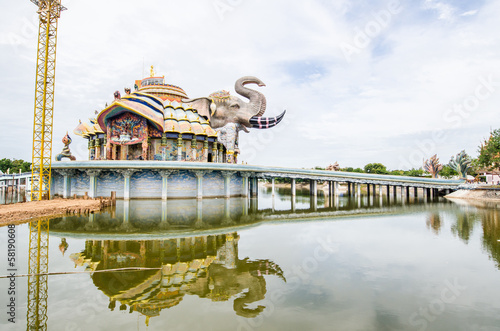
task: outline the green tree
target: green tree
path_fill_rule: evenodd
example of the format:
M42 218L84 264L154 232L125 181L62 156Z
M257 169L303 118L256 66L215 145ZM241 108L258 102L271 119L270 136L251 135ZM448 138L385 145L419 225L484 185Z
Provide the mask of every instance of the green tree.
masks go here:
M380 163L371 163L364 166L364 172L368 173L377 174L387 174L388 172L386 168L387 167Z
M8 169L10 169L10 173L18 173L20 169L21 171L22 172L30 172L31 170L31 163L27 162L23 160L11 159L4 158L0 160L0 170L4 173L6 173Z
M484 141L479 147L478 151L479 155L477 160L477 164L481 167L491 170L500 168L500 129L497 129L490 133L489 139Z
M453 168L448 165L444 165L441 171L440 170L440 175L445 178L450 178L454 176L458 175L458 174Z

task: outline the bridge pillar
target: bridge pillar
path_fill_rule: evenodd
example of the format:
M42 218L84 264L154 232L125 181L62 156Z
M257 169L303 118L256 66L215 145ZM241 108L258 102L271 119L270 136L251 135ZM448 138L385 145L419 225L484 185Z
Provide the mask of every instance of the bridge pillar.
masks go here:
M230 198L231 194L230 189L230 182L232 175L236 172L234 171L221 171L221 173L224 178L224 194L225 198Z
M418 188L416 187L414 187L414 198L417 199L418 197Z
M97 193L97 178L101 172L103 170L98 170L92 169L90 170L86 170L87 175L90 177L90 181L89 196L91 198L95 198Z
M359 198L361 195L361 184L357 183L356 186L356 193Z
M393 197L396 202L397 194L397 186L392 186L393 190Z
M311 178L310 183L310 192L311 196L317 197L317 180L312 180Z
M334 182L334 192L333 192L335 196L339 196L339 182Z
M273 178L271 179L272 185L272 197L276 196L275 195L275 178Z
M251 197L257 198L258 196L258 178L255 176L250 179L250 193Z
M296 179L294 178L292 178L291 187L291 194L294 199L296 195Z
M406 197L409 202L410 196L410 188L408 185L406 188Z
M250 174L246 172L240 172L240 176L242 177L242 196L244 197L248 197L249 195L249 178Z
M347 186L347 194L350 198L351 194L351 187L350 182L346 182Z
M176 170L157 170L158 174L162 177L162 200L166 201L167 199L168 178Z
M195 175L196 176L197 184L197 199L202 199L203 197L203 179L204 175L212 171L200 170L191 170L191 173Z
M370 184L366 184L367 189L367 193L368 199L370 197L370 193L371 193L370 187L371 185Z

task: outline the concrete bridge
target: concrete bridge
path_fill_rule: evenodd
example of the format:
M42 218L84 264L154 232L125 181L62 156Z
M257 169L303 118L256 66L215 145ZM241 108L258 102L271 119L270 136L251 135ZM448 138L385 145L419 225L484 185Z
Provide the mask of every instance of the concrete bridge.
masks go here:
M275 189L274 178L288 178L291 182L292 196L296 196L296 180L300 179L309 181L311 196L316 198L318 190L318 182L326 182L328 187L326 194L336 197L339 193L339 184L347 184L347 194L351 196L361 196L361 186L365 186L368 195L396 195L416 197L420 194L432 198L440 191L450 192L456 189L463 181L453 180L343 172L234 164L194 162L158 161L70 161L68 162L55 162L52 166L53 174L52 193L68 197L75 194L80 196L86 193L90 197L109 196L112 191L117 191L117 197L127 200L139 198L155 199L186 198L209 198L222 197L227 198L235 196L256 197L258 193L258 179L271 179L273 194Z

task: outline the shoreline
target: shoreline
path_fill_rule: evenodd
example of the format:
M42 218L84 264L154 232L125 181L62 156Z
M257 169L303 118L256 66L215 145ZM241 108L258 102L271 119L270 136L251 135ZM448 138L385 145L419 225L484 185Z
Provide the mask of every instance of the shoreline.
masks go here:
M477 201L481 201L500 202L500 191L496 190L490 190L486 188L482 188L480 189L471 189L469 190L465 189L461 189L454 192L445 196L445 198L451 199L472 200Z
M34 220L37 218L64 216L70 214L87 214L101 210L105 207L111 205L111 199L54 199L52 200L47 200L26 202L22 202L4 205L0 205L0 227L8 225L14 225L26 223Z

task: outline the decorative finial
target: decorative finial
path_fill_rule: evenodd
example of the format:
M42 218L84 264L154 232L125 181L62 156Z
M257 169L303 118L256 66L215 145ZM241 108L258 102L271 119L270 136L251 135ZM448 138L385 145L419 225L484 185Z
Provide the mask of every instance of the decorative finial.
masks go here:
M151 65L150 72L150 77L154 77L155 76L154 67L155 66Z

